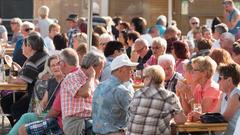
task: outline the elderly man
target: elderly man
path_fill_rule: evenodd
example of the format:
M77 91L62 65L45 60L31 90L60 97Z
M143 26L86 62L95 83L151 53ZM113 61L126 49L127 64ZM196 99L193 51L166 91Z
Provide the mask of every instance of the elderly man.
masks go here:
M111 66L111 77L108 79L99 84L99 85L94 92L93 101L92 111L93 125L93 131L98 134L115 135L122 135L124 131L123 129L126 128L129 115L128 114L128 107L131 100L133 96L133 90L132 86L126 86L125 83L129 81L131 77L132 67L137 65L139 63L134 63L130 61L130 60L126 54L122 54L122 55L116 57L112 62L110 66Z
M224 0L223 5L225 10L224 11L224 18L229 29L229 32L235 35L235 33L236 35L238 31L238 27L240 27L240 14L239 10L235 7L233 0Z
M189 22L191 29L187 34L187 39L193 43L194 41L194 37L193 32L196 28L200 26L200 22L199 18L195 17L192 17L189 21Z
M137 62L140 64L138 64L136 69L139 70L143 70L144 66L144 65L151 56L152 55L152 51L148 48L149 46L148 42L146 40L142 38L137 38L139 39L135 40L134 50L139 56Z
M21 70L20 69L19 74L17 78L15 77L9 76L9 83L20 84L26 84L28 85L27 89L27 93L16 92L16 101L14 104L12 101L13 94L10 94L6 96L1 99L1 105L4 113L11 113L14 119L18 120L22 115L23 114L27 112L32 93L33 93L33 89L39 73L43 71L45 62L48 57L48 56L43 50L44 43L42 38L41 38L39 33L33 32L29 34L29 36L25 39L24 39L22 47L23 54L27 59ZM9 118L11 125L14 125L14 120L11 118Z
M83 72L83 69L79 68L79 58L77 52L71 48L65 48L60 54L60 66L61 70L66 76L62 82L60 88L62 117L63 119L63 131L69 135L82 135L82 132L84 128L84 118L89 117L91 117L91 97L92 87L94 84L95 72L93 68L94 67L90 67Z
M221 23L215 26L215 32L213 34L214 39L216 39L213 43L212 47L211 48L212 51L214 48L220 48L220 37L223 33L228 32L228 28L226 24L222 23Z
M169 54L166 54L159 56L158 60L158 64L163 68L166 75L165 82L165 89L169 90L175 93L176 93L176 87L175 89L178 80L183 78L181 74L175 71L175 60L173 56Z
M23 38L23 36L21 32L22 20L19 18L14 18L12 19L11 20L10 24L11 28L12 32L13 30L13 35L11 41L11 45L15 46L16 42L21 39Z
M228 32L223 33L220 37L220 44L221 48L227 50L232 56L232 52L233 44L235 41L235 36Z

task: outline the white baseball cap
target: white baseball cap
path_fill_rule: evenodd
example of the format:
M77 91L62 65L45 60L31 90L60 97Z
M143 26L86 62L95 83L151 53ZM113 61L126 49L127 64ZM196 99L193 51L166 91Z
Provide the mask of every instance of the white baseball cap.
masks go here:
M115 70L121 67L126 66L134 67L138 65L139 64L135 62L131 62L131 61L126 54L121 54L123 55L120 55L115 58L114 59L111 64L110 67L111 67L111 71Z

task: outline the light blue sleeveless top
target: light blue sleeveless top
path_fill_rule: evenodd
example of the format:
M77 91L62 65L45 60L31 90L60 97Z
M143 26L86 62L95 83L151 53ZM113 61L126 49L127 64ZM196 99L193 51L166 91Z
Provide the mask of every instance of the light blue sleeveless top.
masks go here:
M233 135L235 128L238 118L240 115L240 108L238 108L236 112L230 121L228 121L229 125L228 123L228 127L224 135ZM223 94L223 98L221 102L221 113L222 115L225 111L227 107L228 103L228 99L232 97L235 93L236 94L240 95L240 89L237 87L236 86L232 92L231 92L229 97L226 96L226 93Z

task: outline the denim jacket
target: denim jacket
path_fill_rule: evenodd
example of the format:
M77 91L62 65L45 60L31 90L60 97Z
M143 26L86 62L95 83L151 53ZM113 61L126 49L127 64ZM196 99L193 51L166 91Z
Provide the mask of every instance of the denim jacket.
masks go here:
M110 78L100 83L94 92L92 109L93 129L94 132L100 134L105 134L113 132L117 132L121 129L126 128L129 116L128 112L128 108L131 100L133 96L133 90L132 86L128 85L127 87L125 83L121 83L115 76L111 76Z

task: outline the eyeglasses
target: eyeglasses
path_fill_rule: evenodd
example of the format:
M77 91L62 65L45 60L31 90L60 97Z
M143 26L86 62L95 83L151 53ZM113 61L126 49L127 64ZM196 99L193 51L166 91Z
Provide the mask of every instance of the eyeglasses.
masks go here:
M27 28L23 30L26 32L28 32L34 29L31 28Z
M10 24L18 24L15 22L10 22Z
M142 48L135 51L138 53L139 53L146 47L142 47Z
M197 23L199 22L193 22L190 24L195 25L199 24Z
M162 47L152 47L152 49L160 49Z
M198 72L202 72L202 70L198 69L192 69L192 71Z
M226 1L221 4L225 5L231 5L231 2L230 1Z
M55 64L59 65L65 62L64 61L64 60L61 59Z
M220 81L224 79L224 80L228 78L229 77L219 76L218 81Z

